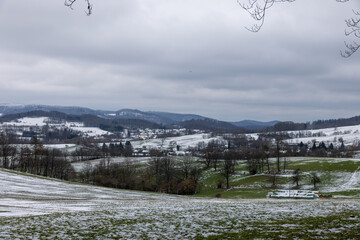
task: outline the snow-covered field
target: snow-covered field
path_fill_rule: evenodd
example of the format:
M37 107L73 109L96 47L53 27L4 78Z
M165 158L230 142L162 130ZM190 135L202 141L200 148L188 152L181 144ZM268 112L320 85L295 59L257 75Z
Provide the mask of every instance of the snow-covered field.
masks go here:
M130 157L132 158L126 157L115 157L107 159L105 158L100 159L92 160L77 162L72 163L72 165L74 168L76 172L78 172L82 171L85 166L89 165L93 166L93 167L97 165L102 161L110 161L110 163L122 163L126 161L131 161L132 163L139 164L147 163L151 158L149 157Z
M139 141L135 141L131 142L133 147L136 148L141 148L144 146L148 148L148 149L155 148L160 148L164 149L169 148L175 148L178 144L181 148L181 149L185 150L190 147L190 148L194 148L200 144L204 143L205 145L209 143L211 141L218 141L223 142L224 146L227 143L220 137L211 137L210 134L194 134L192 135L188 135L177 137L171 137L163 139L152 139Z
M71 149L76 147L78 145L74 144L45 144L44 146L45 148L60 149Z
M343 139L345 145L351 145L355 143L358 143L360 139L360 125L357 125L353 126L348 126L333 128L329 128L314 130L300 131L308 134L317 135L317 134L322 136L310 137L305 137L295 138L290 140L286 140L290 143L299 143L301 142L311 144L314 139L319 142L324 142L329 144L332 143L335 145L340 145L339 139ZM300 132L298 131L289 131L290 135L291 133L296 134Z
M168 199L172 199L172 197L163 195L130 191L121 191L110 189L84 185L70 184L65 182L47 178L28 176L21 174L15 174L8 171L0 170L0 216L22 216L39 215L62 212L83 211L95 211L101 201L116 200L126 200L135 199L139 200Z
M85 135L91 137L99 136L104 135L110 134L110 132L99 129L101 128L91 127L85 127L82 123L76 122L72 122L54 123L47 117L26 117L18 119L15 121L1 123L0 126L7 126L28 127L41 127L47 125L62 128L66 127L71 129L75 131L81 132Z
M328 128L313 130L288 131L285 131L290 135L296 136L291 139L287 139L286 142L294 144L299 144L301 141L305 144L312 144L313 141L326 143L328 146L331 142L335 146L340 146L341 144L340 139L342 139L345 145L351 145L359 143L360 139L360 125L356 125L352 126L348 126L332 128ZM250 137L257 139L260 135L256 133L251 134L245 134ZM297 136L296 135L300 135L301 137Z
M277 221L289 219L291 221L315 216L317 217L341 214L348 212L355 214L354 221L345 227L360 228L359 219L360 200L318 200L314 201L294 200L272 200L268 199L246 200L230 200L182 197L169 195L119 190L82 185L70 184L63 182L20 175L0 170L0 239L52 239L56 237L60 239L190 239L197 237L208 237L214 235L226 235L237 234L242 231L257 230L261 231L266 227L271 231L271 225ZM302 226L292 225L287 227L302 229ZM265 223L258 226L258 222ZM340 231L334 227L333 231Z
M21 118L16 121L14 121L3 123L3 125L24 126L44 126L46 125L48 120L49 120L48 117L35 117L37 118L23 117L25 118Z

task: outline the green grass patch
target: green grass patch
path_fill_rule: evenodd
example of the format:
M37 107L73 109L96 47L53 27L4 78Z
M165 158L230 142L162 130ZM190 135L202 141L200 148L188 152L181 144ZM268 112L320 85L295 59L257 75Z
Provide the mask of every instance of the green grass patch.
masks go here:
M263 185L267 183L268 183L267 178L267 176L262 174L263 175L245 175L239 179L238 177L237 180L233 181L232 180L232 185L238 186L241 185L250 185L259 184Z
M358 161L354 161L348 160L340 161L336 159L320 158L308 158L308 159L293 161L289 161L288 164L287 169L294 170L298 168L302 170L307 172L310 171L338 171L353 172L357 170L360 166L360 162Z
M358 190L347 190L347 191L331 192L324 192L324 193L333 195L334 196L338 196L355 197L359 197L360 199L360 191Z

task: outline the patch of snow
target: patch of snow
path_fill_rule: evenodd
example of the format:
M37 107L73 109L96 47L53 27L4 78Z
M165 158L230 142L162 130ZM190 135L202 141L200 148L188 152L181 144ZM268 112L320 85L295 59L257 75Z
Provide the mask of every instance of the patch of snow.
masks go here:
M348 189L359 189L360 191L360 167L358 167L358 169L354 172L349 180L349 181L342 185L342 188L343 190Z
M205 146L211 141L219 141L226 145L226 141L225 141L220 137L212 137L208 134L194 134L192 135L187 135L176 137L171 137L163 139L151 139L140 141L135 141L131 142L132 146L135 148L143 148L143 146L150 149L151 148L174 148L178 145L183 149L181 150L185 150L188 148L193 148L197 147L199 143L201 144L202 142Z
M73 130L81 132L88 136L92 137L104 135L110 134L110 132L99 129L101 128L91 127L71 127Z
M67 122L66 121L65 126L70 128L77 127L84 127L84 124L81 122Z
M326 143L328 146L331 142L335 146L339 146L342 144L339 140L341 137L343 140L345 145L349 145L356 144L360 142L360 125L356 125L352 126L347 126L331 128L327 128L312 130L287 131L285 131L287 134L295 136L299 134L301 135L305 135L305 137L295 137L290 139L284 140L291 144L298 144L302 142L305 144L312 144L313 141ZM257 132L253 134L246 134L246 136L251 137L257 139L259 135Z
M25 118L21 118L16 121L13 121L2 124L4 125L8 124L6 125L23 126L43 126L47 125L47 123L49 119L48 117L38 117L34 118L28 117L23 117Z
M72 148L76 146L76 144L45 144L44 147L46 148L61 149Z
M105 161L106 164L108 160L111 163L122 163L126 161L131 161L129 162L143 164L148 162L151 158L152 157L114 157L116 158L111 158L107 159L107 158L92 160L82 161L78 162L74 162L71 164L74 168L76 172L79 172L83 170L85 166L91 166L93 167L97 165L102 161Z

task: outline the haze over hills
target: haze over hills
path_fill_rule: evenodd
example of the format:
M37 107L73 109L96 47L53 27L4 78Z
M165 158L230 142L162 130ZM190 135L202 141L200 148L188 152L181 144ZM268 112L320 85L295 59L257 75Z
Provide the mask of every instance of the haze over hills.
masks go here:
M135 109L123 109L115 111L105 110L96 110L88 108L75 106L59 106L37 105L7 104L0 104L0 116L32 112L57 112L75 116L84 115L88 115L87 118L91 116L109 120L117 120L116 125L123 123L124 126L128 126L144 128L151 127L176 127L174 128L182 127L192 129L196 129L214 131L228 131L237 132L252 131L268 131L266 132L279 131L304 130L325 128L356 125L360 124L360 116L355 116L350 118L346 118L322 120L304 123L296 123L289 121L273 121L265 122L250 120L246 120L235 122L230 122L222 121L194 114L185 114L151 111L142 111ZM97 119L95 122L99 122Z
M87 114L100 115L109 113L112 111L104 111L94 110L89 108L74 106L61 106L39 105L34 105L14 104L0 104L0 114L4 115L21 113L33 111L47 111L45 112L54 111L61 112L63 113L77 115Z
M159 112L152 112L154 111L144 112L139 110L133 109L122 109L117 111L114 113L105 115L108 117L124 119L141 119L145 120L159 124L169 125L174 124L178 124L185 121L192 120L199 120L208 119L208 118L201 116L193 114L179 114L175 113Z
M97 110L83 107L73 106L59 106L37 105L7 104L0 104L0 115L4 116L7 115L38 111L49 112L59 112L71 115L95 115L102 118L111 119L119 119L128 120L133 119L142 120L160 125L175 125L183 127L188 127L192 128L196 126L201 129L224 130L238 130L241 128L247 128L252 130L270 126L272 126L277 123L277 121L265 123L254 121L247 121L247 124L242 124L242 122L233 123L218 120L194 114L184 114L164 112L149 111L147 112L134 109L122 109L117 111Z
M262 128L274 126L276 124L280 122L281 121L275 121L263 122L251 120L244 120L242 121L236 122L232 122L233 125L244 128L252 130L262 129Z

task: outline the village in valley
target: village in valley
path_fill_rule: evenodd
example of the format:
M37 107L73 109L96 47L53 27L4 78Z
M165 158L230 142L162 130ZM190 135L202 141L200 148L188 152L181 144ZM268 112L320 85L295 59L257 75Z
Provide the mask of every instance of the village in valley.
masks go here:
M282 213L272 226L273 230L256 235L271 239L279 228L277 221L287 220L294 225L286 231L304 237L308 232L300 230L297 222L314 217L303 213L310 212L323 219L319 228L327 228L327 219L333 216L332 206L336 205L337 217L354 229L349 236L356 236L360 191L359 125L289 131L252 130L242 133L234 133L230 131L188 128L119 128L115 131L108 131L84 122L48 117L34 117L30 111L27 116L1 122L1 162L0 179L4 183L0 189L2 194L0 212L2 224L0 237L7 239L31 234L35 238L47 235L50 239L59 234L67 239L70 235L62 230L48 226L49 222L58 223L58 212L76 227L71 227L74 237L81 239L91 235L112 238L124 237L137 238L159 236L157 232L162 230L164 238L176 238L176 229L183 231L180 235L189 238L234 234L240 238L253 234L254 229L259 229L258 221L265 221L270 215L264 214L258 206L262 205L273 214ZM118 209L134 209L121 199L141 200L149 210L137 212L136 219L122 213ZM187 224L197 224L197 228L189 228L174 219L183 219L188 212L178 213L177 208L191 209L197 220ZM45 227L35 232L29 232L36 222L22 223L18 221L35 218ZM156 222L175 226L163 228L149 220L152 211L162 212L163 216L156 217ZM93 230L84 231L85 226L76 221L79 217L92 222ZM252 211L243 213L243 216L233 215L234 208L251 207ZM143 221L150 222L140 233L131 230ZM342 225L334 226L326 232L328 236L339 233ZM130 223L117 225L108 222L118 218ZM221 208L222 214L213 215L210 209L215 206ZM237 231L243 223L250 224L252 229ZM203 211L212 216L211 224L204 218ZM235 231L215 228L220 223ZM278 122L271 129L283 128L284 123ZM56 207L52 205L52 198L60 199ZM259 216L256 221L249 220L250 214ZM123 230L119 236L114 232L119 226ZM159 207L163 204L169 206L166 212ZM172 222L166 217L174 214ZM101 231L105 227L110 229L105 233ZM96 211L102 212L94 219ZM21 192L24 188L28 188L27 193ZM22 228L18 229L16 224L22 224ZM39 206L38 199L44 199ZM319 233L312 233L315 238ZM288 208L293 210L286 214Z
M360 6L358 0L242 0L220 1L116 0L100 1L96 0L30 1L0 0L0 240L148 240L323 239L360 239L360 84Z

